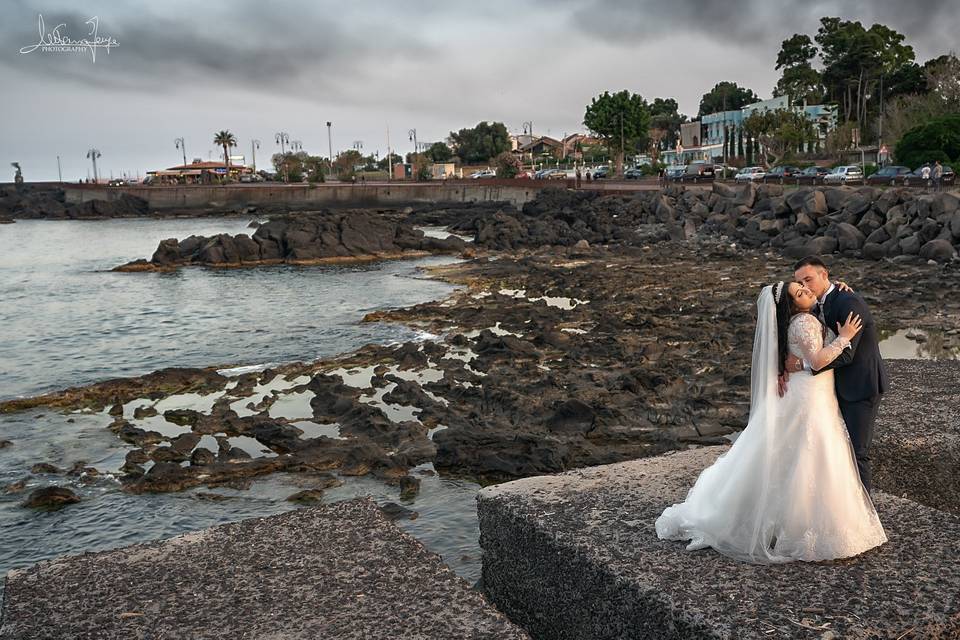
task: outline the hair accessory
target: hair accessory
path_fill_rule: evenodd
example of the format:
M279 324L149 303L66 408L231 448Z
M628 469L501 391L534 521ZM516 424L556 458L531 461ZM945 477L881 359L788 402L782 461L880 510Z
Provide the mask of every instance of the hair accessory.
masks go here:
M775 303L779 303L781 298L784 285L784 281L779 281L774 287L774 293Z

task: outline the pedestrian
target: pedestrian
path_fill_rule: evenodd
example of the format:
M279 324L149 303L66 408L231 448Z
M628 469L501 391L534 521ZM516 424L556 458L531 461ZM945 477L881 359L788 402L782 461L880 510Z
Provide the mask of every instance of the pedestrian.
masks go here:
M579 166L576 169L575 175L576 181L576 188L579 189L581 188L581 180L582 176L581 169Z
M586 180L587 182L591 182L592 178L592 175L590 170L588 169L586 172Z
M938 159L933 168L932 172L934 188L934 192L938 192L942 189L943 167Z
M665 180L665 169L666 168L662 167L658 170L658 186L662 188L664 186Z

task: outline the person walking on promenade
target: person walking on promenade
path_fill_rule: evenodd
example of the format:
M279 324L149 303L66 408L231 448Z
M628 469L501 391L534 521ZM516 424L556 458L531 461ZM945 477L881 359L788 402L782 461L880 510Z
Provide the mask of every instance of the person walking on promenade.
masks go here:
M943 167L939 160L937 160L933 168L932 172L934 191L937 192L941 191L942 187Z
M576 189L580 189L581 187L581 181L582 175L581 168L578 166L576 169L575 175L576 183Z
M922 185L925 191L930 185L931 169L928 162L922 167L921 171L921 175Z
M587 182L591 182L592 178L592 175L590 170L588 169L586 172L586 180Z

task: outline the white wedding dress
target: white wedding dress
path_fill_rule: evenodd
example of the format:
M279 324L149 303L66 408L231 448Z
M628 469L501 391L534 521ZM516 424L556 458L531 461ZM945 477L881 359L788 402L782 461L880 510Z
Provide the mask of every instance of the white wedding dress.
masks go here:
M777 563L797 560L816 561L856 556L887 541L873 504L860 481L849 436L838 407L832 369L815 376L808 371L791 374L784 398L777 395L777 359L775 306L770 287L766 287L758 300L758 321L751 374L751 405L749 423L729 450L703 471L683 503L668 507L656 521L657 536L662 539L689 540L688 550L710 547L727 556L752 563ZM847 344L843 339L831 342L823 353L822 325L814 316L804 313L793 316L788 333L789 351L807 362L830 363Z

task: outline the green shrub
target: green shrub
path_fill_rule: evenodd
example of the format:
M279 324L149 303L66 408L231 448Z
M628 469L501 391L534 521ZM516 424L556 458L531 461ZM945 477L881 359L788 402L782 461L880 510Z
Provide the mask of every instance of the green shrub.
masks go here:
M960 157L960 114L953 114L932 120L908 131L896 145L895 155L899 163L914 168L939 160L947 163L951 157Z
M876 173L879 169L878 165L874 164L867 164L863 166L864 179Z

